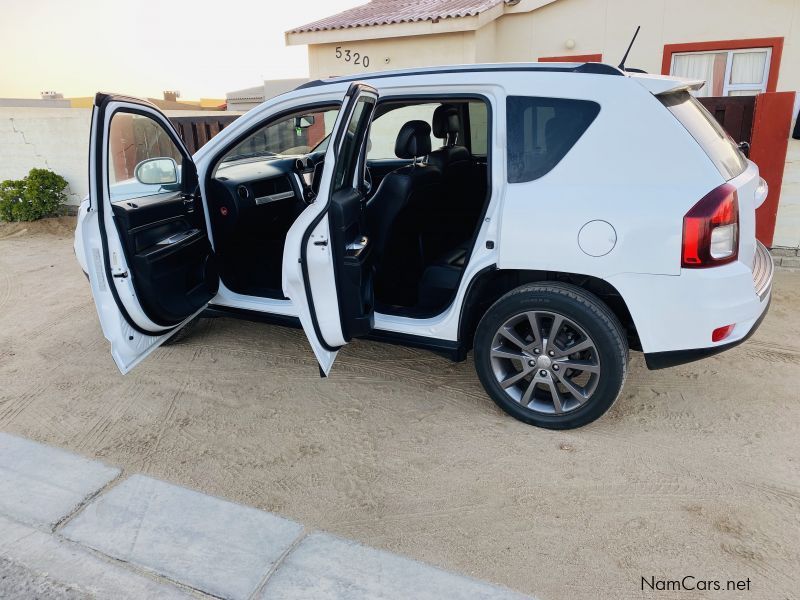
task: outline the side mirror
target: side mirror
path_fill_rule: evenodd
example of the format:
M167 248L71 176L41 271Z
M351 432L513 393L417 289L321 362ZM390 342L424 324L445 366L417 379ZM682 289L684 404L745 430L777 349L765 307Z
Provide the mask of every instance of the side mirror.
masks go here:
M294 118L294 125L296 129L303 129L311 127L315 122L315 116L311 115L302 115Z
M168 157L159 157L144 160L137 165L135 169L135 177L139 183L150 185L165 185L178 183L178 168L175 160Z

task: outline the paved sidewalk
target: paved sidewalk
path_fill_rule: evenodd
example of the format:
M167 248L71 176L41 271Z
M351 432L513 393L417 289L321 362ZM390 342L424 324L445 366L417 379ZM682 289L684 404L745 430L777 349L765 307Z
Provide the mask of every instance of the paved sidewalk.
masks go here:
M263 511L226 501L138 474L127 476L119 470L78 455L0 432L0 598L171 598L214 597L238 600L278 598L351 599L496 599L527 598L508 590L320 532L309 531L300 524Z

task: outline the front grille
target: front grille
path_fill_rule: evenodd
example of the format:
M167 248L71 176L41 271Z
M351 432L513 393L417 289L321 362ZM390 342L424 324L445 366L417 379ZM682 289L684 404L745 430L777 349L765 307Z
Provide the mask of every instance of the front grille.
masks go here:
M757 242L757 246L754 259L752 273L755 292L762 301L767 296L770 290L772 282L774 269L774 264L770 252L761 242Z

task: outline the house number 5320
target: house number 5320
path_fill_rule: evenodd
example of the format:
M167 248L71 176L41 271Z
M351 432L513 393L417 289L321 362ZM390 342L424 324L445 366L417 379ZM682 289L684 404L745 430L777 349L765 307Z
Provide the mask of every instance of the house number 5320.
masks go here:
M369 56L347 49L343 49L340 45L335 48L335 55L337 59L357 65L363 66L365 68L369 68L370 60Z

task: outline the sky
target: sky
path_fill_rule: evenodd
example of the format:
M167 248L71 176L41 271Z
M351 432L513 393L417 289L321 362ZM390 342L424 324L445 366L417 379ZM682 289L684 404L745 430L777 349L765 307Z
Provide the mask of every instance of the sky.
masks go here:
M63 93L65 97L91 96L98 91L111 91L137 96L160 98L164 90L180 90L182 99L223 98L226 92L258 85L264 80L308 76L307 46L285 46L284 35L286 30L364 3L363 0L2 0L3 9L0 31L0 97L38 98L41 91L49 90Z

